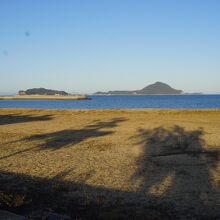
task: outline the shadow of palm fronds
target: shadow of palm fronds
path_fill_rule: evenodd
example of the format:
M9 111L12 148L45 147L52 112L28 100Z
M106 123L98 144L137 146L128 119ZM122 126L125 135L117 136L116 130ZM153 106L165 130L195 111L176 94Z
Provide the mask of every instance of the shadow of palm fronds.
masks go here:
M137 161L138 168L132 177L132 181L140 180L140 186L139 190L149 196L154 196L157 198L174 203L180 209L184 207L193 209L197 211L202 210L211 211L211 209L215 210L219 210L220 194L220 190L219 186L213 184L213 178L211 175L211 170L213 170L219 165L219 148L209 150L206 146L205 140L203 138L204 131L201 129L190 131L185 130L183 127L175 126L169 129L161 127L150 130L140 129L137 137L140 141L137 143L142 145L143 150Z
M0 115L0 125L5 125L10 124L21 123L37 121L47 121L52 119L52 116L50 115L25 115L13 114L9 114L7 115Z
M89 125L81 129L71 129L53 132L51 133L33 135L29 137L24 139L26 141L43 141L44 143L39 145L38 147L42 149L47 149L49 148L54 150L69 146L75 145L87 139L92 138L96 138L112 134L115 132L112 130L101 130L104 129L111 129L117 127L119 123L126 121L126 119L124 118L113 118L112 120L105 122L98 122L94 124Z

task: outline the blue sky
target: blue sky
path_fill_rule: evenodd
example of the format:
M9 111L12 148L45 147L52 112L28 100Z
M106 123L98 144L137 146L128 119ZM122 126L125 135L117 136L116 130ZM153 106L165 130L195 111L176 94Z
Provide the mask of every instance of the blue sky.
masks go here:
M35 1L25 0L0 0L0 93L8 93L34 87L42 87L65 90L69 92L78 92L87 93L119 89L126 90L138 89L157 81L165 82L176 88L189 92L200 92L211 93L220 92L220 0L106 0L39 0Z

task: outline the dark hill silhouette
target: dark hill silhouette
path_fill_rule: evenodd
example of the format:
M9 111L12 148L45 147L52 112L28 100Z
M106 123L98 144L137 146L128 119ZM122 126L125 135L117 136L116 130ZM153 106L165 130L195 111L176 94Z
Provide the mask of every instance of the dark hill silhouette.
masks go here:
M19 93L19 95L68 95L68 93L64 91L53 90L49 89L41 88L32 88L34 89L29 89L25 91L24 90L20 90Z
M164 83L160 82L156 82L156 83L149 85L140 90L130 91L116 91L102 92L98 92L94 94L96 95L176 95L181 94L184 92L181 90L173 89L172 87Z
M137 94L181 94L182 92L182 90L178 90L174 89L168 85L164 83L160 82L156 82L155 84L152 84L146 87L141 90L139 90L138 89Z

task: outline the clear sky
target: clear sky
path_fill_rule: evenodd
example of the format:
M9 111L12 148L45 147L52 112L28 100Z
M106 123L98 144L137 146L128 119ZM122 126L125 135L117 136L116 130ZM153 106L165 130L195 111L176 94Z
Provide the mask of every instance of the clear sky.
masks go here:
M36 87L42 87L65 90L69 92L79 92L86 93L119 89L124 90L140 89L149 84L159 81L165 82L178 89L182 89L186 92L220 92L220 0L214 0L35 0L0 0L0 93L16 92L20 89L26 89Z

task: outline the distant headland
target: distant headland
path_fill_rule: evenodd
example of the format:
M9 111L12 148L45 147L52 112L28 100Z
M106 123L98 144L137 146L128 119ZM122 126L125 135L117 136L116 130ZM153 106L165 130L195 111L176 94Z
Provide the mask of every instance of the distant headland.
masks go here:
M97 92L93 94L95 95L202 95L202 93L184 93L183 90L180 90L172 88L172 87L165 83L160 82L156 82L156 83L149 85L140 90L126 91L128 90L120 90L104 92Z
M40 88L32 88L34 89L29 89L25 91L24 90L20 90L18 93L18 95L57 95L66 96L71 94L66 93L68 92L55 90L50 89Z
M32 89L24 90L20 90L18 93L18 95L12 96L0 96L0 100L86 100L91 99L84 95L76 95L70 94L64 91L60 91L56 90L41 88L34 88Z
M156 82L156 83L149 85L140 90L130 91L116 91L100 92L96 92L95 95L178 95L183 94L183 92L182 90L178 90L173 88L167 84L160 82Z

